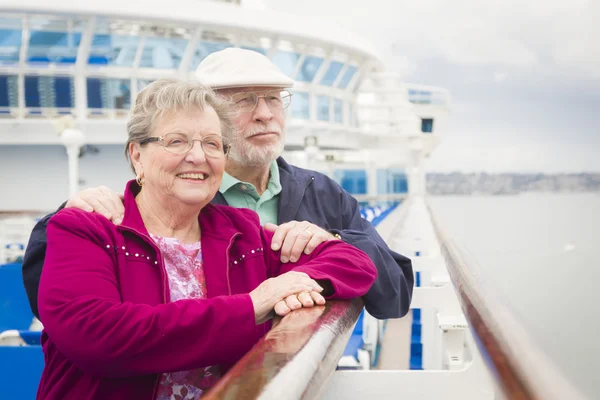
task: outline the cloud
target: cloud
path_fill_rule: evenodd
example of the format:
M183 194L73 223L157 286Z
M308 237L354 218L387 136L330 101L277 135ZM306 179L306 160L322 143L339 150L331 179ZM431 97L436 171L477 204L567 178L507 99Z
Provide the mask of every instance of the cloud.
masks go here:
M335 23L366 36L376 45L387 60L394 58L393 53L398 53L417 62L441 55L450 62L462 65L504 65L514 67L542 67L554 66L571 69L595 76L600 68L600 53L595 39L600 36L600 5L596 2L585 0L496 0L483 2L479 0L425 0L402 2L387 0L356 1L348 0L305 0L298 2L267 0L268 7L298 14L325 17L335 15Z
M406 81L444 87L450 90L453 103L446 130L441 133L442 144L432 155L430 166L443 170L464 169L468 170L513 171L519 168L530 171L600 171L600 158L596 153L600 146L600 56L600 47L596 43L600 33L600 1L582 0L422 0L403 1L385 0L305 0L301 1L265 0L268 7L334 23L368 39L382 56L388 69L402 74Z

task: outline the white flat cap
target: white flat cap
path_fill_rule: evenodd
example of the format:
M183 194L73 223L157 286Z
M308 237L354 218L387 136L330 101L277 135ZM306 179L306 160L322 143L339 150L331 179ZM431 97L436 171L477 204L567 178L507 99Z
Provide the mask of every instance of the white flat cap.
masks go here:
M196 71L196 77L202 83L214 89L260 86L268 87L291 88L294 84L294 80L290 78L279 70L280 69L264 55L255 51L238 48L229 48L212 53L201 62Z

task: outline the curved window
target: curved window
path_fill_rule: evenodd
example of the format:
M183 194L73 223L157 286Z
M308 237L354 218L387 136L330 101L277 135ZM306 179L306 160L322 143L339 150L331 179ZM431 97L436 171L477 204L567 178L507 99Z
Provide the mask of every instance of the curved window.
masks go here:
M21 35L22 31L14 29L0 29L0 65L14 64L18 63L19 59L19 53L21 45Z
M298 53L287 52L283 51L279 51L272 56L272 61L282 72L291 77L294 72L300 56Z
M140 62L140 67L145 68L172 69L177 69L180 63L187 46L188 41L186 39L174 38L167 38L147 37L144 42L144 48Z
M330 105L330 97L326 96L317 96L317 119L320 121L329 121Z
M354 66L348 66L339 84L339 88L346 89L349 83L353 77L356 72L357 68Z
M343 123L343 101L340 99L335 98L337 99L334 99L334 121L337 123Z
M87 92L88 108L93 109L118 109L122 110L129 109L131 96L130 87L130 80L121 79L87 78Z
M343 63L336 61L332 61L329 66L327 71L324 75L321 81L321 85L328 86L332 87L334 83L343 67Z
M201 42L198 47L196 51L190 64L190 70L196 70L199 64L210 54L233 46L229 43L225 43Z
M136 36L123 35L95 34L92 40L88 64L101 66L106 65L132 67L135 60L135 56L139 45L140 37Z
M309 95L308 93L297 92L293 94L291 106L292 117L296 118L305 119L309 119L310 116Z
M28 63L43 63L72 64L76 62L78 49L81 39L81 33L77 32L75 33L51 31L31 30L30 35L28 54Z
M318 70L324 61L323 58L312 56L306 56L302 65L296 76L296 80L304 82L312 82Z

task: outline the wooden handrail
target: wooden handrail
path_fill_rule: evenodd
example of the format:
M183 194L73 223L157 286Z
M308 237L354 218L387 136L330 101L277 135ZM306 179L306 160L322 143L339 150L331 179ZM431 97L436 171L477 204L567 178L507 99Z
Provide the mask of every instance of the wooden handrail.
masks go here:
M208 400L253 399L312 399L317 398L334 371L341 356L363 307L362 299L356 299L352 301L328 301L326 305L296 310L286 316L257 343L202 399Z
M538 346L518 321L515 316L489 281L483 278L484 274L478 264L473 260L444 232L430 207L428 208L452 282L457 292L461 307L477 340L477 344L499 387L509 400L571 400L586 399L565 376L561 370Z

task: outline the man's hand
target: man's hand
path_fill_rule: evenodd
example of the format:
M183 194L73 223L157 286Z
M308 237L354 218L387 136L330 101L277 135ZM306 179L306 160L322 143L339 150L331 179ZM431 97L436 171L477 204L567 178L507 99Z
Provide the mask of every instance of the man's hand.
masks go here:
M307 221L297 222L299 221L291 221L278 226L270 223L265 224L264 229L274 232L274 234L270 248L274 251L281 249L281 262L297 262L303 252L308 255L320 244L327 241L337 239L332 234L316 225L312 224Z
M95 212L100 214L111 220L117 225L121 223L124 215L123 195L113 192L105 186L101 186L97 188L90 188L82 191L74 195L67 203L65 208L78 208L88 212Z

